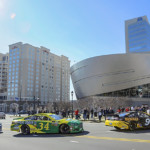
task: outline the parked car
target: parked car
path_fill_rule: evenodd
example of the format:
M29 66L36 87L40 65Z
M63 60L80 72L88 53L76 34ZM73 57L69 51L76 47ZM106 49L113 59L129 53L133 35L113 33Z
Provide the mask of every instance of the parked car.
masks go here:
M0 122L0 132L2 132L2 124Z
M6 116L4 112L0 112L0 117L1 119L5 119Z

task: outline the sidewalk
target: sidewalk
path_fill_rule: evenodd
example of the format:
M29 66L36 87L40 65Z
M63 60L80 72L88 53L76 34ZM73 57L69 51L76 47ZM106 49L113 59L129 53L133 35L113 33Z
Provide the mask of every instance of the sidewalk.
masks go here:
M92 122L90 123L102 123L103 122L104 123L105 122L105 118L103 117L101 118L101 122L99 121L98 117L94 117L89 119L90 120L84 120L83 117L79 117L81 118L79 120L87 122L86 121Z

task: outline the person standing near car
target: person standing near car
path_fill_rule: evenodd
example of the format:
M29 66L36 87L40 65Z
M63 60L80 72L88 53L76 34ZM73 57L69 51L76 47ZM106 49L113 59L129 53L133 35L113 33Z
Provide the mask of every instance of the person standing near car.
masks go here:
M86 120L87 110L88 109L84 108L83 113L83 119Z
M91 112L91 118L93 118L94 111L92 107Z
M95 108L94 111L94 118L97 117L97 108Z
M147 114L149 114L150 116L150 106L147 110Z
M75 118L78 119L79 114L79 110L77 110L79 109L75 110Z
M89 118L90 114L88 108L87 110L86 117L89 121Z
M102 115L101 106L98 111L98 117L100 123L101 121Z

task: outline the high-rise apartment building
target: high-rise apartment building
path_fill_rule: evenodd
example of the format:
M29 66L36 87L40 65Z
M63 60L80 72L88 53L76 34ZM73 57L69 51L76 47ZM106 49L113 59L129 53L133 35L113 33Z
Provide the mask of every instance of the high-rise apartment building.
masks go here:
M150 52L150 25L146 16L142 16L144 17L140 17L125 21L125 34L126 46L126 50L127 54L128 52L132 53L137 52L139 53L144 52Z
M46 48L41 46L40 48L32 46L33 45L28 44L24 44L20 42L10 45L9 46L9 62L8 83L8 100L13 100L17 99L26 100L28 101L33 100L34 97L39 99L41 103L42 104L46 104L47 102L64 101L69 101L70 97L69 95L70 87L70 76L69 72L70 66L70 62L67 57L63 56L58 56L50 52L50 50Z
M5 54L0 53L0 99L5 100L7 97L7 76L8 62L8 54L9 53Z

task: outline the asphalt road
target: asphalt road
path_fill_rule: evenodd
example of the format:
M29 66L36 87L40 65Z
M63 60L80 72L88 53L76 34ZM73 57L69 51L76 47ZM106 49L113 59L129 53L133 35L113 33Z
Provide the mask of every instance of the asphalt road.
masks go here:
M36 150L81 150L79 149L85 150L83 149L90 150L149 150L150 148L150 130L125 131L118 131L112 127L108 127L104 126L104 123L98 123L84 122L84 132L79 134L68 135L54 134L40 134L34 135L36 134L24 136L19 133L10 131L10 125L13 118L7 115L6 119L4 120L0 120L0 121L3 125L3 133L0 133L0 150L31 150L29 149Z

